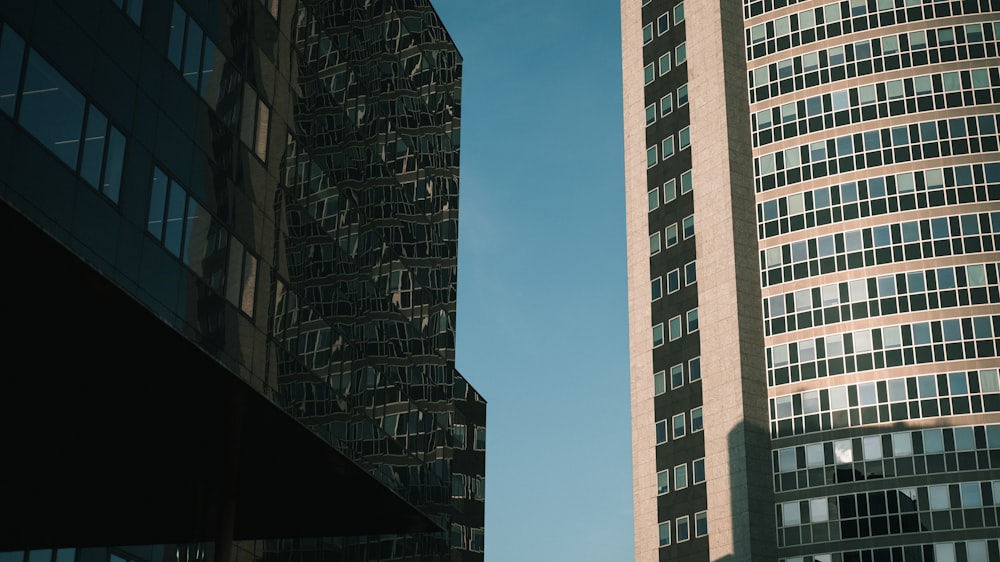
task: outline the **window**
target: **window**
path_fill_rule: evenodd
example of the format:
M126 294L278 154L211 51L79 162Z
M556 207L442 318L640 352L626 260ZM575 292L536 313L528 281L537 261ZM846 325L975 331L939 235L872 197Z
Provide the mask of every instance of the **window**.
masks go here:
M677 106L680 107L687 105L688 101L688 86L689 85L685 84L677 88Z
M662 76L668 73L671 69L671 53L667 52L660 56L658 60L659 70L659 76Z
M660 371L654 374L654 395L658 395L663 394L666 390L666 375L665 371Z
M688 486L687 475L687 467L686 463L674 467L674 490L680 490L685 488Z
M668 469L666 470L662 470L657 473L657 491L658 495L666 494L669 493L669 478L670 470Z
M646 86L653 82L656 76L655 73L655 63L650 63L644 67L644 82Z
M676 519L676 528L677 542L683 542L689 540L689 516L683 516Z
M674 200L677 195L676 184L675 180L671 179L664 183L663 187L664 193L664 203L668 203Z
M670 376L671 388L672 390L683 386L684 382L683 364L678 364L671 367L670 372Z
M681 194L685 194L691 192L693 188L692 181L692 173L690 169L680 175Z
M113 0L116 6L122 9L136 25L141 25L141 15L143 3L142 0Z
M662 277L658 277L651 281L651 300L653 301L657 300L662 297Z
M672 135L665 138L662 142L662 159L665 160L673 156L674 154L674 139Z
M686 313L687 333L692 333L697 332L699 328L698 319L698 309L696 308L691 310Z
M696 264L696 260L688 263L684 266L685 282L685 286L693 284L697 281Z
M657 148L654 144L654 146L647 148L647 168L654 166L657 162Z
M683 235L684 239L687 239L693 237L695 233L694 226L694 219L693 215L689 215L689 216L683 219Z
M672 435L674 440L684 437L686 433L686 415L682 413L672 416Z
M653 24L649 23L642 28L642 32L643 44L646 44L652 41L653 37Z
M677 315L669 320L669 332L668 336L670 341L674 341L680 338L682 334L682 329L681 316Z
M664 341L663 334L663 324L661 323L652 328L652 342L654 348L663 345Z
M654 255L660 252L661 248L661 233L657 232L650 235L650 254Z
M696 357L688 361L689 382L693 382L692 383L701 379L700 362L700 357Z
M656 120L656 104L652 104L647 106L645 110L645 122L647 126L653 124Z
M669 546L671 543L671 521L659 523L659 546Z
M655 428L656 444L659 445L667 442L667 424L666 420L661 420L656 423Z
M675 292L680 289L680 274L679 269L674 269L667 274L667 293L670 294Z
M679 149L684 150L690 146L690 127L685 127L681 129L678 135L679 143Z
M686 62L686 42L679 44L675 49L676 63L678 66Z
M672 94L666 94L661 98L660 103L660 116L662 117L670 114L673 110Z
M706 478L705 469L705 459L701 458L692 462L692 484L699 484L704 483Z
M681 2L674 7L673 12L674 24L675 26L684 21L685 17L684 12L684 2Z
M670 24L670 20L669 13L663 13L657 20L657 31L658 35L662 35L664 33L669 30Z
M695 433L703 430L702 407L700 406L691 410L691 432Z
M648 211L653 211L659 207L659 188L654 188L648 192Z
M695 537L705 537L708 533L707 511L702 511L698 512L694 515L695 523Z
M478 425L475 429L475 433L474 450L480 451L484 451L486 446L486 428Z
M666 248L672 247L679 242L678 227L676 223L672 223L666 227L665 232L665 242Z
M29 50L20 105L18 120L23 127L49 151L75 170L77 170L79 146L83 125L86 102L83 96L34 50ZM4 36L10 34L9 27L4 27Z

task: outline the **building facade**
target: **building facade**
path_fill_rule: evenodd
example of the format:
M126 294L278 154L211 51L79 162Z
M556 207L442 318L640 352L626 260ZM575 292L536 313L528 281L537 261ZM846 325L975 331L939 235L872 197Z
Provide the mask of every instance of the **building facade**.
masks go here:
M472 561L484 559L485 401L454 367L462 58L429 1L245 0L144 2L140 0L41 0L0 6L0 182L5 231L26 265L23 277L7 281L10 319L25 328L7 344L40 364L34 375L15 377L3 400L5 426L33 429L7 432L3 447L20 461L11 481L20 483L0 509L0 549L3 562L159 562L189 560L341 560ZM51 479L46 471L72 461L72 475ZM113 513L100 516L82 506L96 504ZM46 396L42 409L26 396Z
M1000 225L1000 148L997 134L999 7L989 1L881 0L748 0L740 2L622 1L622 23L636 560L939 561L1000 561L1000 395L997 340L1000 320L997 262Z

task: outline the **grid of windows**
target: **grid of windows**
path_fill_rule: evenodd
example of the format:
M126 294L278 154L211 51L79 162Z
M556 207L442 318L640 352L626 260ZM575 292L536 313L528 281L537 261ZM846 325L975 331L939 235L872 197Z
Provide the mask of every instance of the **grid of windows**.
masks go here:
M981 9L975 1L956 3L951 0L906 0L903 6L896 6L895 0L842 0L815 8L809 9L755 25L745 30L748 61L795 47L854 32L951 15L972 14L991 9L986 3ZM760 0L754 3L762 14L764 1ZM790 0L780 3L788 5L796 4L796 0ZM922 3L930 9L920 9Z
M975 24L968 29L962 25L894 34L814 51L748 70L750 102L754 103L822 84L832 83L870 74L959 60L982 59L997 56L997 40L1000 21L985 25Z
M948 474L965 471L1000 469L1000 424L937 428L868 435L861 437L812 443L772 450L772 467L775 493L827 486L842 483L917 475Z
M991 252L1000 247L1000 212L945 216L883 225L806 239L768 248L760 252L762 287L825 274L891 263L898 263L935 257Z
M996 67L939 73L880 82L818 95L758 111L752 117L753 147L757 147L797 136L877 119L941 109L987 105L1000 102L1000 74Z
M765 334L772 335L850 320L916 311L1000 303L997 263L980 263L933 269L911 271L824 285L772 296L763 299Z
M1000 543L997 539L944 542L880 548L809 555L802 557L782 558L779 562L858 562L865 561L890 562L978 562L1000 562Z
M977 370L894 378L816 389L770 398L771 436L776 438L842 428L975 413L1000 412L1000 383L997 369Z
M853 182L826 186L773 199L759 203L757 207L760 239L814 227L864 217L881 215L920 208L928 208L959 204L1000 200L1000 162L927 169L891 175L870 177Z
M776 504L778 547L849 539L957 529L997 527L996 506L1000 506L1000 480L991 480L877 490L861 493L828 496Z
M997 114L984 115L927 121L871 130L818 141L755 157L756 189L758 193L831 175L896 163L950 156L996 152L998 148Z
M768 366L768 385L772 386L847 373L868 371L888 367L967 359L996 357L998 340L994 334L1000 334L1000 315L954 318L874 328L851 333L836 333L786 344L771 346L766 349Z

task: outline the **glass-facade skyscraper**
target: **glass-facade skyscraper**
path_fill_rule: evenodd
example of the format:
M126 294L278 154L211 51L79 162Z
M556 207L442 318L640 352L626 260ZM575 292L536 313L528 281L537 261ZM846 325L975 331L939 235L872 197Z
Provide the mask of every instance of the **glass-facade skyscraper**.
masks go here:
M726 1L624 0L622 21L636 560L920 561L1000 561L1000 426L998 245L1000 241L1000 138L998 134L1000 7L986 0L764 0Z
M279 0L148 1L138 0L42 0L0 6L0 182L4 232L11 243L8 320L20 328L6 342L33 366L10 378L0 404L8 429L2 446L11 463L10 490L0 509L0 558L5 562L158 562L190 560L471 561L484 559L485 401L454 367L462 58L429 1Z

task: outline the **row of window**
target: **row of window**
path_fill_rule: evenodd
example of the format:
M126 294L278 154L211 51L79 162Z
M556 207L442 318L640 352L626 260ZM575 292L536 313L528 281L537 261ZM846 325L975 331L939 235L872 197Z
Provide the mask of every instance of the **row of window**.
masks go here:
M657 107L659 104L659 115L662 119L674 111L674 92L663 95L659 102L648 105L645 109L645 121L647 127L655 122L657 118ZM676 107L680 108L688 104L688 84L685 83L676 89Z
M762 239L815 226L914 209L946 206L964 203L994 201L1000 200L1000 162L928 169L865 179L822 187L769 200L758 204L757 213L760 235Z
M675 151L674 137L673 133L669 135L661 141L660 161L665 161L672 157L677 151L684 150L690 147L691 138L690 137L690 126L685 126L677 133L677 147ZM651 167L657 163L657 145L647 148L647 167Z
M677 518L674 522L674 532L673 537L671 531L671 521L659 522L659 547L664 547L669 546L673 543L680 543L685 542L691 539L691 531L690 517L685 515ZM708 535L707 511L702 511L694 514L694 537L699 539Z
M842 0L792 14L752 26L745 31L748 61L795 47L868 29L924 20L924 10L904 8L920 5L920 0L908 0L898 7L895 0ZM950 0L927 0L933 7L933 11L928 11L925 19L980 12L975 2L954 3Z
M650 85L657 77L661 77L667 74L675 67L679 67L686 62L686 42L682 42L673 49L673 58L670 50L659 56L656 62L651 62L644 66L644 85ZM657 73L657 66L659 70Z
M765 335L774 335L811 327L837 323L854 319L853 309L859 309L861 319L912 311L965 306L1000 302L998 286L997 263L987 263L906 272L825 285L772 296L764 299ZM868 306L852 306L865 302Z
M770 399L772 437L777 438L826 430L935 417L946 414L951 415L1000 411L1000 385L996 369L898 378L817 389L776 397Z
M675 390L681 387L685 384L685 374L684 363L680 363L670 367L668 376L667 371L659 371L654 374L654 395L660 395L667 391L668 381L670 390ZM687 361L687 380L690 384L701 380L700 357L695 357Z
M811 500L781 503L776 506L778 546L782 547L866 537L887 536L923 532L997 527L995 504L1000 506L1000 481L974 481L949 485L938 485L882 490L865 493L815 498Z
M451 497L458 499L471 499L481 501L485 500L485 477L476 475L476 476L453 472L452 477L452 488Z
M675 27L684 21L685 17L684 10L684 2L682 1L675 5L672 9L660 15L656 20L656 36L662 35L670 29L671 13ZM653 40L654 23L648 23L643 28L643 44L645 45ZM646 5L651 0L644 0L642 5Z
M68 166L91 186L116 204L121 191L122 171L126 148L126 138L95 105L88 100L36 51L27 46L24 40L6 24L0 28L0 110L18 123L45 148Z
M657 421L655 425L656 445L667 443L670 439L677 440L686 436L688 432L687 425L687 412L682 412L671 417L669 421L665 419ZM703 420L703 411L701 405L690 410L690 434L702 431L704 427Z
M839 333L767 347L769 387L811 379L896 366L955 360L997 357L995 334L1000 334L1000 316L979 316L946 319L882 327L850 333Z
M943 109L992 104L1000 100L1000 74L996 67L924 75L859 86L819 95L761 110L752 116L753 146L757 147L807 134L872 120Z
M842 440L821 442L779 449L772 451L774 492L786 492L852 482L917 475L1000 469L1000 425L951 427L881 434Z
M753 17L799 3L807 0L743 0L744 10L744 17L748 19ZM874 7L871 3L871 0L868 0L868 12L888 10L895 8L918 8L922 5L928 5L941 0L875 0Z
M695 234L695 227L694 218L693 214L682 219L680 223L672 223L666 227L662 233L658 231L650 235L650 255L656 255L662 250L671 248L677 245L680 241L682 236L684 240L692 238Z
M679 339L686 333L689 335L698 331L698 308L687 311L683 316L685 320L682 320L682 315L678 315L671 318L666 324L666 339L665 341L664 323L659 323L653 326L652 331L653 348L661 346L667 341L674 341Z
M693 189L691 169L681 173L678 179L671 179L665 182L662 187L662 203L667 204L675 200L678 196L678 182L679 184L679 195L690 193ZM661 187L654 187L648 191L648 210L653 211L660 207L661 201Z
M683 463L672 468L668 468L657 472L657 495L663 495L668 494L671 490L671 479L673 482L672 490L677 491L685 489L690 485L695 485L704 484L706 476L705 469L705 459L701 458L692 461L689 472L689 467L687 463Z
M983 59L996 56L1000 22L992 24L974 24L953 26L888 35L844 45L839 45L803 54L748 70L750 102L755 103L822 84L831 83L880 72L960 60Z
M992 251L1000 245L1000 212L937 217L930 219L883 225L822 236L766 248L760 252L762 285L764 287L798 279L878 265L954 255L975 254Z
M216 110L227 124L234 129L239 129L241 141L262 160L266 159L270 114L270 110L251 85L241 79L238 72L227 61L224 55L193 18L186 14L180 4L174 1L167 54L169 60L181 73L190 86L201 95L212 108Z
M1000 562L1000 545L996 539L952 542L942 542L829 553L785 558L781 558L779 562Z
M814 142L755 157L756 188L758 193L776 188L830 175L891 164L955 155L998 152L996 114L937 120L872 130Z
M258 258L244 248L242 242L230 235L220 221L214 218L175 180L158 168L153 168L147 230L154 238L161 242L164 248L186 265L211 288L222 294L245 314L253 317L255 304Z
M680 290L681 286L681 268L675 268L663 276L657 277L651 281L651 300L654 301L661 299L664 293L664 277L666 278L666 293L671 294ZM684 279L684 286L688 286L696 283L697 279L696 260L685 264L683 269Z

